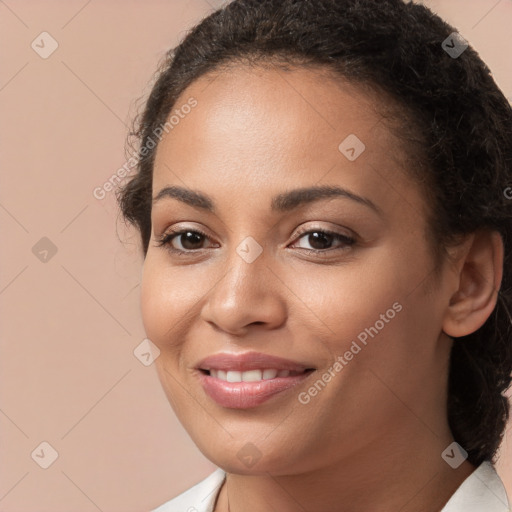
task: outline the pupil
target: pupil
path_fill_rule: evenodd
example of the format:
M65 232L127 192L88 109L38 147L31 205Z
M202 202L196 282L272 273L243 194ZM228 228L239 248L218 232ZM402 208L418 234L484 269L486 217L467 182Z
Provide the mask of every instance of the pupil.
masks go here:
M196 239L195 242L200 244L202 236L202 235L192 232L187 232L182 235L185 236L185 240L183 241L182 242L183 247L190 250L197 249L197 247L193 247L194 243L194 238ZM192 247L188 246L190 241Z
M322 241L330 246L328 238L330 236L323 233L321 233L316 232L309 235L310 240L309 241L311 246L316 249L324 249L327 247L322 246ZM320 247L316 246L320 240Z

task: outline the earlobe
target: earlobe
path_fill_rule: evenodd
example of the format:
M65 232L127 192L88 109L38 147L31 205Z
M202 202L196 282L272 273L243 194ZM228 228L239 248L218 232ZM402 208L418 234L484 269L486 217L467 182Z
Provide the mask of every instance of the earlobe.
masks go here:
M465 251L458 265L456 278L457 288L451 295L443 324L443 332L452 337L459 337L471 334L480 328L490 316L496 304L503 273L504 246L501 235L496 231L485 230L476 232L470 241L469 249Z

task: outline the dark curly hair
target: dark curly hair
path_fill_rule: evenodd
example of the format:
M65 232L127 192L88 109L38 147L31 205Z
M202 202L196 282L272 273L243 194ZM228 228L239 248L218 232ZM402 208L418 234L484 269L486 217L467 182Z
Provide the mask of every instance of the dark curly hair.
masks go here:
M454 39L448 39L456 30L424 6L400 0L235 0L205 18L191 30L176 48L169 50L156 75L156 79L143 113L135 121L136 128L132 133L140 147L136 173L116 193L124 219L138 228L145 257L151 235L151 202L153 163L156 150L154 132L166 122L180 95L192 82L209 72L220 71L237 64L318 67L340 79L380 93L385 105L394 107L394 115L387 121L400 136L405 152L415 163L406 170L423 188L430 207L428 222L431 246L437 265L447 253L446 248L464 235L483 229L497 230L501 234L505 248L504 273L496 307L483 326L471 334L454 340L449 369L448 420L455 440L467 450L469 461L475 465L495 457L509 416L509 402L504 394L510 384L512 368L512 321L510 313L512 300L511 248L512 222L512 109L494 81L489 70L470 45L459 55L449 55L443 42L454 48Z

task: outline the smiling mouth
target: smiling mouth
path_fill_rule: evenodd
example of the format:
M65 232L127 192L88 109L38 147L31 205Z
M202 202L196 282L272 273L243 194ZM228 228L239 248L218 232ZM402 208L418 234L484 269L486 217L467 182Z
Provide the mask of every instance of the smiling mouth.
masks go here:
M312 368L308 368L302 371L284 370L269 368L254 369L245 371L213 369L215 368L206 369L199 368L200 372L211 377L227 382L254 382L270 380L278 378L282 378L293 377L310 373L315 370Z

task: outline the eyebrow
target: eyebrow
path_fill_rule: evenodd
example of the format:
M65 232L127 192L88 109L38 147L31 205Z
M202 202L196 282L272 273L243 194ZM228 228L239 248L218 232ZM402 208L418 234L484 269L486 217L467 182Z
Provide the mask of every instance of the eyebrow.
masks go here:
M338 197L346 198L368 207L381 216L383 213L379 207L369 199L358 195L346 189L336 186L314 186L312 187L300 188L281 193L271 199L271 210L275 212L289 212L299 207L316 201ZM216 213L215 201L208 195L198 191L178 186L168 186L161 189L153 199L153 205L165 198L172 198L180 201L190 206L213 213Z

